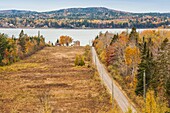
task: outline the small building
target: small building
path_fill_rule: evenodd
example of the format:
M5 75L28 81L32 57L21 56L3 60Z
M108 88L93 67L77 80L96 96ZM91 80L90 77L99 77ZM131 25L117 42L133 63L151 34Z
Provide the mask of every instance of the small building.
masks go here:
M74 42L73 46L80 46L80 41L74 41L73 44Z
M61 46L61 44L59 43L55 43L55 46Z

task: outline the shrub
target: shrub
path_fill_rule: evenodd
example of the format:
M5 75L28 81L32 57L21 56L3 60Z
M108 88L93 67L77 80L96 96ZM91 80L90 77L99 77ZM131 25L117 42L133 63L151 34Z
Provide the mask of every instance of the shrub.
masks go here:
M76 55L75 62L75 66L84 66L85 64L84 59L82 55Z
M131 108L129 107L127 112L125 113L133 113Z
M85 60L87 61L91 61L91 47L88 45L86 45L85 48L84 57L85 55Z
M81 55L80 58L79 66L84 66L85 64L84 59Z

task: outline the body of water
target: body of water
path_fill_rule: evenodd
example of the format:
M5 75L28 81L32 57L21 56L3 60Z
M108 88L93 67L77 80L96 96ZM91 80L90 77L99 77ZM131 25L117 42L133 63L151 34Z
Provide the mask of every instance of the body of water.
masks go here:
M128 29L23 29L25 31L23 32L29 35L29 36L33 36L38 35L38 31L40 31L41 35L43 35L45 37L45 41L47 42L51 41L51 42L55 43L58 38L62 35L67 35L72 37L74 41L75 41L79 40L81 44L81 46L85 46L86 45L90 43L88 42L91 42L100 32L105 33L106 31L114 33L121 33L123 31L128 31L126 30ZM11 37L12 37L13 34L17 39L19 35L19 33L20 33L22 29L4 29L0 29L0 33L4 33ZM138 29L139 32L143 31L145 29ZM129 31L130 31L130 29L128 30Z

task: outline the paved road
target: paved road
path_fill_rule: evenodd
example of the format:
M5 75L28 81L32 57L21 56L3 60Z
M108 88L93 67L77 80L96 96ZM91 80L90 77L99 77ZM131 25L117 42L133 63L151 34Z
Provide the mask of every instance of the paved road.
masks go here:
M102 63L100 62L98 58L95 50L93 46L92 49L92 53L93 63L97 66L97 70L98 70L100 76L105 84L109 90L112 95L112 92L114 92L113 95L114 93L114 97L118 104L124 113L125 112L127 111L130 106L133 112L134 113L136 112L135 108L130 104L127 98L122 92L117 85L113 82L112 81L112 80L108 74Z

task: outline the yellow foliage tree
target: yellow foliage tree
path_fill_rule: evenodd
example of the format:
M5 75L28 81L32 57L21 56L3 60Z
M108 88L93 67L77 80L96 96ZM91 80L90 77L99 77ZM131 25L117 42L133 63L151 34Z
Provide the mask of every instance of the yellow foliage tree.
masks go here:
M104 45L102 41L100 40L99 39L96 45L96 49L98 54L99 54L103 51Z
M166 108L166 103L162 102L161 103L159 99L155 97L154 92L155 91L149 90L146 95L146 102L145 109L142 111L145 113L164 113L168 111L167 106Z
M132 76L131 76L133 79L134 80L136 73L137 75L137 70L138 64L139 64L141 60L140 57L140 53L139 48L135 47L137 46L133 47L128 46L125 50L125 60L127 65L132 68Z
M156 107L157 107L154 95L154 91L148 91L146 95L146 103L145 108L146 106L145 110L147 110L144 112L149 113L157 113L157 111Z
M106 61L106 50L103 50L100 55L101 61L105 63Z

